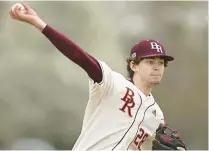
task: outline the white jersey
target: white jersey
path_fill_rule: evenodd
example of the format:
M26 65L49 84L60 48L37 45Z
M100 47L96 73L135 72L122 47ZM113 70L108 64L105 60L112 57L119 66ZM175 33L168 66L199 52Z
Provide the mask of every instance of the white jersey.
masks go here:
M108 65L101 61L99 61L103 74L103 79L101 83L95 83L90 78L89 85L89 100L86 109L81 133L72 150L132 150L132 144L142 149L151 149L151 141L148 141L154 136L155 132L158 127L160 123L164 123L164 117L162 112L158 105L155 101L152 95L146 96L131 82L126 79L125 77L118 73L111 70Z

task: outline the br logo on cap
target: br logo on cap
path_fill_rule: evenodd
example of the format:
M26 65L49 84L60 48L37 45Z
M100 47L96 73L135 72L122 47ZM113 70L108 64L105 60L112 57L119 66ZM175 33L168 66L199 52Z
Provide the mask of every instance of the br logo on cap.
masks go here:
M151 46L151 49L156 49L157 51L158 52L163 53L162 48L162 47L155 42L150 42Z

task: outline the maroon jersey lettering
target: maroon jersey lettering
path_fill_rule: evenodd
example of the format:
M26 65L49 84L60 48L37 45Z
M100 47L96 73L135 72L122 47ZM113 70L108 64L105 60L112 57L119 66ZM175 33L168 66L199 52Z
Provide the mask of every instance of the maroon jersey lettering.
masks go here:
M143 130L145 129L140 128L139 132L135 138L134 143L138 148L140 151L140 147L144 141L145 141L148 136L148 134Z
M135 105L135 103L133 97L134 97L134 93L130 88L126 87L127 90L125 95L122 99L121 97L121 100L124 101L124 106L123 104L122 108L119 109L124 112L128 112L128 114L131 118L132 116L131 110Z

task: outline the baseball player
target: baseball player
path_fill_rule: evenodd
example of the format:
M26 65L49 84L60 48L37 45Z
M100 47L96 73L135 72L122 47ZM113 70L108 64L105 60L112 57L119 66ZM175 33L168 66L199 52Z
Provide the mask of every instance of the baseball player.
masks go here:
M143 40L136 44L131 50L129 58L127 60L127 68L130 80L128 80L122 75L114 71L104 62L97 59L86 52L72 41L43 21L34 10L24 3L21 3L27 12L21 13L19 5L9 11L11 17L16 20L26 22L34 26L41 31L50 42L63 54L72 61L78 65L88 74L89 80L89 98L84 117L81 133L72 150L117 150L152 149L153 146L152 141L155 135L157 129L161 123L164 123L164 118L163 113L151 94L152 88L160 83L163 76L163 72L169 61L175 60L172 56L166 55L164 47L157 41L153 40ZM184 148L174 148L177 150L184 150Z

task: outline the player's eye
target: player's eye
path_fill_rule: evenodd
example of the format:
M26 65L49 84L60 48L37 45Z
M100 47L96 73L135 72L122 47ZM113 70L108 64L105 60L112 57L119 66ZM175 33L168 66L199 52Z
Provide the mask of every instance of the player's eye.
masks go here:
M149 64L153 64L155 62L151 60L148 60L147 63Z
M161 61L157 63L160 65L164 65L164 61Z

